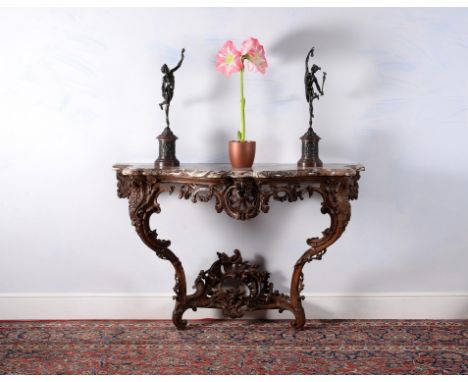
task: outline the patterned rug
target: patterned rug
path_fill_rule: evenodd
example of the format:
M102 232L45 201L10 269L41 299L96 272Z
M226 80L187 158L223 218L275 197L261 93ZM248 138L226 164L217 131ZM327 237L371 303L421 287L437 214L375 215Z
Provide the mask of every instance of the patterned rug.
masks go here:
M305 329L297 332L289 327L287 321L209 320L189 321L189 330L177 331L170 321L126 321L0 321L0 374L468 374L468 321L384 320L308 320Z

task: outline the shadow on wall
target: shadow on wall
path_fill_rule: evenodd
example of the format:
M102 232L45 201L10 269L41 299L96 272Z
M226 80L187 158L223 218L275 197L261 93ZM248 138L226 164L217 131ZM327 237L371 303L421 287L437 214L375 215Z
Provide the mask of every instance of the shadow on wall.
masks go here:
M214 131L208 137L207 147L209 148L209 156L213 163L229 163L228 152L228 141L233 138L228 135L229 127L221 125L215 127L209 131Z
M304 60L309 49L314 45L322 54L332 56L339 55L341 58L344 50L353 50L354 43L355 29L341 27L336 25L331 28L304 28L296 30L286 34L270 46L269 51L283 60L287 61L299 59Z
M217 74L219 75L213 76L212 86L210 88L204 87L200 87L200 92L192 97L191 98L187 97L183 102L183 105L189 107L193 105L209 103L210 104L227 96L230 93L227 89L227 82L225 77L219 73ZM202 89L209 89L206 91Z
M468 208L459 202L465 200L464 193L468 185L466 180L449 172L431 171L429 166L423 170L409 166L405 161L406 156L396 134L392 134L377 127L366 139L362 139L359 151L366 168L360 183L360 205L369 205L366 211L373 211L364 219L372 221L372 232L380 234L380 238L370 238L372 247L384 248L400 247L391 255L392 259L384 258L381 266L368 268L355 279L351 281L347 290L360 292L377 290L388 292L395 291L395 286L409 292L436 292L440 290L458 292L468 290L468 281L461 273L455 274L449 269L466 269L467 265L466 257L462 255L468 246L468 240L464 231L468 225ZM362 240L361 252L369 248L366 240ZM420 289L410 290L416 278ZM370 254L366 256L379 256L379 253ZM468 307L460 307L464 312ZM394 131L402 131L398 127Z

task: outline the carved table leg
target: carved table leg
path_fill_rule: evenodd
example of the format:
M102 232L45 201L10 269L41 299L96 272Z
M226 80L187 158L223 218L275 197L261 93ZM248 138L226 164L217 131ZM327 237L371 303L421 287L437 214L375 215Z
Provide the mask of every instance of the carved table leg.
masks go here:
M328 179L320 183L320 186L316 188L310 187L309 192L310 196L314 191L318 193L323 197L321 212L330 215L330 227L324 230L320 238L316 237L308 239L306 243L310 246L295 264L291 281L290 297L292 306L294 310L295 320L291 322L291 326L298 329L303 327L305 323L305 316L301 301L304 298L300 294L304 287L302 270L305 264L314 260L321 260L322 256L326 253L327 248L337 240L343 233L351 217L350 201L354 196L354 192L357 192L357 177L353 178L344 178Z
M170 241L158 239L157 231L150 228L150 216L155 213L160 213L161 209L157 200L159 195L163 192L173 193L173 186L162 185L157 178L153 177L135 176L123 176L117 173L118 183L118 194L120 198L129 198L129 211L132 224L141 239L148 247L154 251L159 258L170 261L175 270L175 285L173 289L176 294L175 297L176 303L172 318L173 322L178 329L186 328L187 322L182 319L182 315L185 310L187 296L186 277L182 264L178 257L169 249Z

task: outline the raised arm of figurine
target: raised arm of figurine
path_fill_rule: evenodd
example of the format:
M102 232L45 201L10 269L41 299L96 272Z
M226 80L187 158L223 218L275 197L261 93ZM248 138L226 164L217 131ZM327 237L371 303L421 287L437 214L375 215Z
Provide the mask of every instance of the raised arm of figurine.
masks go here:
M182 64L182 63L184 59L184 55L185 49L184 47L181 51L181 58L177 65L171 70L172 73L176 71L178 69L179 69Z
M306 59L305 66L306 72L309 72L309 58L312 57L313 57L314 53L314 49L316 48L312 47L310 51L308 53Z

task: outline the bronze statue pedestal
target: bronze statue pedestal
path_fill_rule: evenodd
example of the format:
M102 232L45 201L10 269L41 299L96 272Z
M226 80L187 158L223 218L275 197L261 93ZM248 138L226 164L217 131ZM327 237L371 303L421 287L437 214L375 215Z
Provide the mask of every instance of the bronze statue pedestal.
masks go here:
M304 277L302 270L305 264L314 260L320 260L327 250L343 233L351 217L350 200L357 199L359 174L365 168L361 165L328 165L312 168L298 168L294 165L256 165L251 169L234 170L229 164L194 164L168 169L155 168L152 164L144 165L116 164L113 169L117 171L118 187L118 197L129 199L129 210L131 221L142 241L161 259L170 261L175 270L175 307L171 318L178 329L184 329L188 323L181 318L187 309L208 308L219 308L226 317L241 317L245 312L268 309L289 310L294 316L291 326L298 329L304 327L305 319L301 293L304 287ZM218 259L206 270L201 270L195 281L193 293L188 294L185 273L180 259L170 249L171 241L159 238L157 231L150 228L150 219L153 214L160 214L161 208L157 198L164 192L178 195L179 199L190 200L194 203L215 200L215 208L218 213L224 212L236 220L247 220L269 211L271 200L282 202L295 202L317 194L323 198L321 212L330 216L330 226L322 232L322 237L312 237L306 240L307 246L293 266L289 295L275 290L269 279L269 273L259 270L258 266L243 260L239 250L235 250L232 256L218 252Z
M300 139L302 142L302 155L300 159L297 164L298 167L322 167L323 163L319 157L319 150L318 145L320 138L310 127L307 131Z
M175 142L178 138L173 134L172 130L167 126L164 130L157 138L159 142L159 155L157 159L154 163L155 167L161 168L168 167L176 167L180 165L180 163L176 156Z

